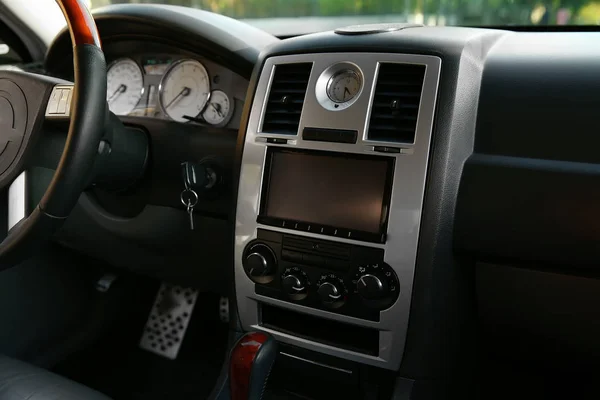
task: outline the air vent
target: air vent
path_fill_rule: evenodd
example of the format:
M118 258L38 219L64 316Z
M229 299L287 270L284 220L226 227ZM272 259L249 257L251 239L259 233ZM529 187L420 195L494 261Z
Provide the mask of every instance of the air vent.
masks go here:
M296 135L298 131L299 123L305 96L312 66L312 63L295 63L291 64L282 64L276 66L274 75L263 121L262 132Z
M425 65L390 63L381 63L379 70L369 123L368 140L404 143L410 143L414 142L421 95L425 72Z

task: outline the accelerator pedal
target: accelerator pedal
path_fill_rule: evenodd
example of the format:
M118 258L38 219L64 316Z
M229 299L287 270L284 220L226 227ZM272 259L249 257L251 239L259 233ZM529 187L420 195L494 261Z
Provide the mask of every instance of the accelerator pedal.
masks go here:
M197 299L198 291L194 289L163 283L159 290L144 329L139 345L143 349L164 357L171 359L176 359L183 340Z

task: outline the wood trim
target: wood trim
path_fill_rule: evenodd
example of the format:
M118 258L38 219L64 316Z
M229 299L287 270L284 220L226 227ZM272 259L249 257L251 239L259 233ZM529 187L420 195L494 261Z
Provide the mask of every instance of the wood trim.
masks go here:
M262 346L270 337L263 332L252 332L247 334L237 343L232 352L230 358L230 387L232 400L247 400L249 395L251 373L255 357Z
M100 36L97 27L93 18L84 1L82 0L56 0L60 7L67 21L71 36L73 46L84 45L94 45L101 49Z

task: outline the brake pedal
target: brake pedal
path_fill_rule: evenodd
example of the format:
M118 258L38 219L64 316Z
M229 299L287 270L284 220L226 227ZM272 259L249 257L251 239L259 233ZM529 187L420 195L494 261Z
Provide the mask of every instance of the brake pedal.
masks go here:
M163 283L160 288L151 310L139 344L141 348L167 358L172 359L176 359L183 340L197 299L198 291L194 289L177 286Z

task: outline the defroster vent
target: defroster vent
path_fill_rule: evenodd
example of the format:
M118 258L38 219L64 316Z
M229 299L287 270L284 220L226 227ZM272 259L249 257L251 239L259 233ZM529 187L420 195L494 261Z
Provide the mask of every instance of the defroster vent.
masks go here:
M368 140L404 143L414 143L422 89L426 69L425 65L393 63L381 63L379 70L369 123Z
M293 135L297 134L303 105L310 75L312 67L312 63L293 63L291 64L282 64L275 66L275 71L269 94L262 127L262 132L269 133L289 134Z

